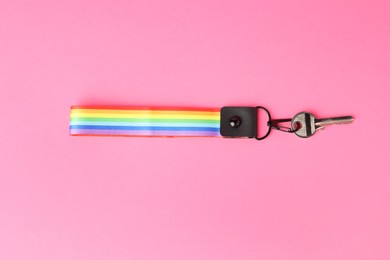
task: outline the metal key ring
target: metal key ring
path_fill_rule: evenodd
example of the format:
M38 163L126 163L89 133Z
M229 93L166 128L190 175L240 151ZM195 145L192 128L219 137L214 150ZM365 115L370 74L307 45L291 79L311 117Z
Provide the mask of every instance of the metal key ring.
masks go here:
M262 140L266 138L270 133L272 129L272 126L267 123L267 124L269 127L268 131L267 132L264 136L260 137L255 136L256 139L258 140ZM270 112L264 107L260 106L256 106L257 109L260 110L258 109L265 111L267 113L268 117L268 122L271 122L272 121Z

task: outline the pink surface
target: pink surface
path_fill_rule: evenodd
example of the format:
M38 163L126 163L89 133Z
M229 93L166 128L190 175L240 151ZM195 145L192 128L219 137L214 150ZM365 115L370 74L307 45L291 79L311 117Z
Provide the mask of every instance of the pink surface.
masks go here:
M211 0L189 1L85 1L4 1L0 1L0 106L1 110L0 187L0 259L300 259L390 259L390 215L389 136L390 6L388 0L320 1L219 1ZM220 107L226 105L266 105L277 118L289 117L302 110L308 110L319 116L353 115L357 120L352 125L331 127L306 140L275 131L263 142L214 138L130 138L68 137L69 109L72 105L186 106L203 107Z

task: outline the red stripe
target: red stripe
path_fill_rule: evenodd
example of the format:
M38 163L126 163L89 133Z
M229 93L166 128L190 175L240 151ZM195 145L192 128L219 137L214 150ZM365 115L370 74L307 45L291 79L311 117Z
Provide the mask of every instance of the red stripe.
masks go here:
M121 106L71 106L71 109L96 109L117 110L152 110L173 111L205 111L216 112L220 112L220 108L203 108L183 107L141 107Z

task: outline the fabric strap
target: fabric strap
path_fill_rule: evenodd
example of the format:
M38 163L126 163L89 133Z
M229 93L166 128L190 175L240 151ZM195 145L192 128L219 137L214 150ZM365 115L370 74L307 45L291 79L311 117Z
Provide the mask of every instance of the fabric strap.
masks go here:
M134 136L157 137L220 137L220 109L176 108L161 108L139 107L98 107L72 106L70 114L70 135L76 136L80 135L105 136Z

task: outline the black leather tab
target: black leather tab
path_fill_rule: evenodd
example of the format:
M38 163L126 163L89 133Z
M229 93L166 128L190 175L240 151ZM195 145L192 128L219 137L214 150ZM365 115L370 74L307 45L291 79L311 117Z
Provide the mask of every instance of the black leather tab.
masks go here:
M258 117L258 109L255 107L224 107L221 109L220 128L220 134L225 137L257 137Z

